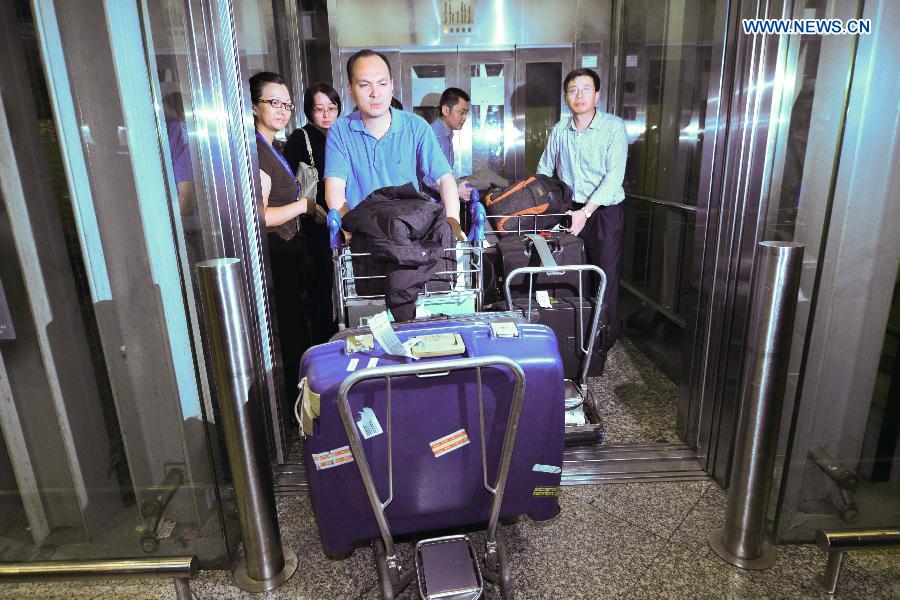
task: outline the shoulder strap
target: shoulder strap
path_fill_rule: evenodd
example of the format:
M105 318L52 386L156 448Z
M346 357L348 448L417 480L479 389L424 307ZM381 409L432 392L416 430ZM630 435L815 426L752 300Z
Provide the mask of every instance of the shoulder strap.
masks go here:
M310 141L308 134L305 128L301 128L305 139L306 145L310 159L310 165L314 168L316 168Z
M554 267L558 266L554 258L547 242L544 238L537 234L526 234L526 238L530 239L535 249L538 253L541 262L541 266L546 267Z

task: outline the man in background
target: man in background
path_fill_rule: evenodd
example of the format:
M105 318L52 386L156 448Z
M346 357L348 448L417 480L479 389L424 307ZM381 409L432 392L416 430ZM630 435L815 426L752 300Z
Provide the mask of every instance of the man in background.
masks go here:
M572 220L570 232L581 237L584 242L588 262L602 269L607 277L603 324L605 328L602 351L602 361L619 336L620 327L618 316L618 299L624 225L624 194L623 185L628 147L625 126L621 118L598 110L597 105L600 99L600 76L591 69L584 68L571 71L564 79L563 91L571 116L561 120L552 130L537 169L538 174L557 176L574 190L573 201L579 208L570 212Z
M471 100L469 95L462 89L452 87L446 89L442 94L439 101L439 115L431 124L441 150L452 168L454 164L453 133L462 129L469 114ZM457 179L457 184L459 199L464 202L468 202L471 197L471 188L467 184L467 179ZM426 176L422 181L422 185L432 190L437 190L437 183Z

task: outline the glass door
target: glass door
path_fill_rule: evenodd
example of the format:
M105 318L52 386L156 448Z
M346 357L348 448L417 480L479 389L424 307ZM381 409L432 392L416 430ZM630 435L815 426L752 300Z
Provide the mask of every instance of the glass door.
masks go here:
M171 160L169 135L179 127L167 127L144 47L152 47L142 7L136 3L89 1L76 3L47 1L3 3L1 20L4 62L0 68L0 150L6 157L0 175L0 277L5 293L0 301L10 316L0 343L0 425L5 449L0 460L4 534L9 540L5 560L113 557L196 554L204 566L226 565L236 544L236 524L224 506L223 468L196 326L196 312L186 260L190 250L181 224L197 213L196 189L189 193L180 174L198 172L191 160ZM200 219L195 244L222 239L222 232ZM174 120L181 114L175 103L169 102Z
M551 130L563 116L568 116L568 109L563 99L562 82L566 74L573 69L574 49L570 46L532 48L517 46L515 50L516 80L512 103L515 113L515 125L518 135L514 147L514 180L534 174Z
M470 115L460 135L460 147L456 155L461 163L460 172L474 174L486 170L510 180L515 134L512 101L515 82L515 56L513 51L498 50L489 52L460 52L460 70L462 89L469 91L471 98Z

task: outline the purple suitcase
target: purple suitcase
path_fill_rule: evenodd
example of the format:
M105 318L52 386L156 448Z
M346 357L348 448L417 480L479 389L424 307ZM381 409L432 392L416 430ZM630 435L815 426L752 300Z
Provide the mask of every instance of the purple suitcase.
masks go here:
M393 536L487 522L492 495L484 488L475 370L465 370L442 377L403 377L392 381L393 500L385 511ZM517 324L519 338L494 337L489 322L450 320L395 326L399 339L438 333L460 333L467 353L448 358L501 355L516 361L525 370L526 386L520 424L501 513L502 519L526 514L534 520L546 520L558 514L558 492L564 444L564 394L562 366L554 333L544 325ZM377 366L407 363L408 359L384 355L381 349L348 355L345 341L334 341L308 349L300 364L310 390L320 396L320 412L304 442L304 460L310 492L324 550L331 555L347 554L357 544L380 536L356 463L349 458L348 439L336 407L338 386L347 375L350 361L357 357L359 369L367 366L371 357L378 357ZM512 373L500 368L486 368L482 372L485 430L489 481L495 480L515 379ZM371 408L383 433L362 440L382 500L389 498L384 379L362 382L350 392L350 405L357 420L365 407Z

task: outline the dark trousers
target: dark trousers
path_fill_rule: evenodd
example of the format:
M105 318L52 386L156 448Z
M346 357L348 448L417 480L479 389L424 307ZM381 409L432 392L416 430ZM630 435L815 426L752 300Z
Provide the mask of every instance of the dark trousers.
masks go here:
M599 207L587 221L579 236L584 242L588 262L602 269L606 275L607 281L602 318L602 323L605 329L603 352L607 351L616 341L620 332L620 324L618 316L619 282L620 281L624 224L624 202L615 205Z
M326 227L315 223L309 219L305 219L303 225L312 269L310 275L307 292L308 306L307 314L309 323L311 346L327 342L338 330L333 311L333 298L334 264Z
M297 386L299 379L300 358L309 345L309 333L306 313L308 301L306 297L308 283L307 278L308 262L305 245L301 236L286 242L274 234L268 234L269 256L274 288L275 309L286 390L286 401L291 408L297 395Z

